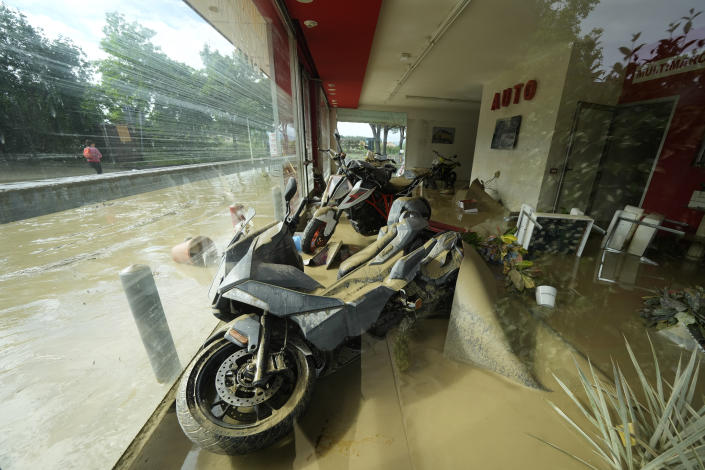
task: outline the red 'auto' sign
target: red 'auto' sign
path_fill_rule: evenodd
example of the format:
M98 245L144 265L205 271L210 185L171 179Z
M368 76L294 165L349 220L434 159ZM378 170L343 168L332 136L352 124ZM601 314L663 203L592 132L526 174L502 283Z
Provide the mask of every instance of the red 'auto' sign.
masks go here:
M501 107L506 107L512 104L518 104L523 94L524 100L532 100L536 94L537 86L537 80L530 80L525 83L520 83L511 88L507 88L500 92L495 93L492 103L491 110L495 110Z

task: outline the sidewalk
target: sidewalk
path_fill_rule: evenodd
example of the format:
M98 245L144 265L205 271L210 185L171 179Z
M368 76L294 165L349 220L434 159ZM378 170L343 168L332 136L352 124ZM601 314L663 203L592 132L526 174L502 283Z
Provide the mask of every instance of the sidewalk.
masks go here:
M166 188L190 183L224 174L228 174L289 159L284 157L253 160L240 160L201 164L175 166L144 170L119 171L110 173L63 177L44 180L17 182L0 184L0 224L16 221L91 204Z

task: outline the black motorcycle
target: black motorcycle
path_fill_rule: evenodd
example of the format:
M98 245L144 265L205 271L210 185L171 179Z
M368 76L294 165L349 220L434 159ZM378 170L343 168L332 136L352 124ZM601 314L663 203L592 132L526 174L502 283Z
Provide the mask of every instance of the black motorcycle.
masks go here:
M453 155L452 157L445 157L435 150L433 152L437 157L433 162L430 172L426 180L426 181L430 189L437 189L437 182L440 181L444 183L445 189L454 189L454 186L457 179L457 175L454 169L462 165L457 160L457 155Z

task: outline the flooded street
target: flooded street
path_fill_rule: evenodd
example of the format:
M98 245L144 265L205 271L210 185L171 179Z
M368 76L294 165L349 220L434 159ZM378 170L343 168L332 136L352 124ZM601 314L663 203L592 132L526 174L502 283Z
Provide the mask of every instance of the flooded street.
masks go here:
M176 264L170 259L170 248L190 236L208 235L221 249L233 231L227 206L237 202L255 206L257 227L273 219L270 188L280 181L262 168L2 225L0 292L0 411L5 429L0 438L1 468L109 468L116 462L172 385L157 383L117 276L120 270L135 262L151 266L183 368L218 321L210 315L206 293L215 269ZM648 374L654 374L646 329L638 315L642 297L663 286L702 283L702 272L668 255L659 256L660 267L626 261L620 263L619 285L595 282L600 236L594 235L583 257L537 256L545 281L559 288L558 303L554 310L536 306L532 294L502 293L495 307L514 353L526 363L545 390L527 388L477 366L451 360L444 355L448 318L421 319L410 335L410 368L400 371L393 353L395 333L383 340L364 337L362 357L317 383L310 407L291 435L271 449L240 457L211 454L194 446L181 431L172 408L130 467L137 469L281 468L356 469L379 468L563 468L583 468L581 464L540 441L544 439L592 463L599 464L583 440L549 407L548 400L576 416L577 409L557 386L552 374L577 387L573 355L584 365L586 357L609 378L612 358L618 362L629 380L636 378L623 345L626 337ZM650 332L665 378L672 379L680 355L689 353L658 332ZM374 238L360 238L343 219L333 238L361 246ZM319 267L306 270L321 282L331 282L335 271ZM434 206L449 203L453 196L428 192ZM447 206L436 213L449 224L456 215ZM455 223L472 224L472 217L465 215Z
M3 244L0 248L0 362L0 414L3 418L3 432L0 436L0 466L4 468L107 468L113 465L163 397L171 384L157 384L118 277L119 271L134 263L150 265L183 368L218 321L210 315L206 293L214 270L173 263L169 249L189 236L204 235L211 237L221 249L233 233L228 206L239 201L257 208L256 225L269 222L272 216L270 187L279 183L260 169L73 209L0 226Z

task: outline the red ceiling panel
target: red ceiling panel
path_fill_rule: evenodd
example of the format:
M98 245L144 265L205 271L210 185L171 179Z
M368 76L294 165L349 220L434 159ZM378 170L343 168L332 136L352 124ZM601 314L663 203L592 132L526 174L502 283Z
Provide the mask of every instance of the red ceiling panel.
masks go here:
M382 0L314 0L310 3L303 3L297 0L284 1L293 20L299 22L319 74L332 105L335 99L338 107L357 108ZM304 21L313 20L319 24L312 28L306 27ZM329 84L334 84L335 91L330 91Z

